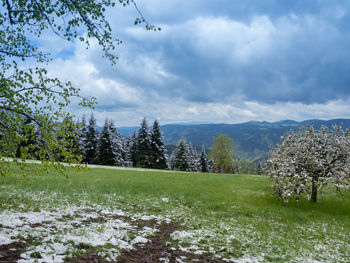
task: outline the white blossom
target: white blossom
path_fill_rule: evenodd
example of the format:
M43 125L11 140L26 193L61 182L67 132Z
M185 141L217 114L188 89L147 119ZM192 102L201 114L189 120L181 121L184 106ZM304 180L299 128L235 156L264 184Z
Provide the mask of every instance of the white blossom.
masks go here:
M267 171L274 184L273 188L278 195L286 202L291 198L295 198L298 200L300 196L305 194L307 198L316 201L317 192L331 182L339 193L349 189L350 184L350 130L344 131L341 126L334 126L331 131L327 127L323 126L319 130L315 130L312 126L307 126L294 133L290 131L284 136L281 144L276 146L273 151L270 152L270 156L267 165Z

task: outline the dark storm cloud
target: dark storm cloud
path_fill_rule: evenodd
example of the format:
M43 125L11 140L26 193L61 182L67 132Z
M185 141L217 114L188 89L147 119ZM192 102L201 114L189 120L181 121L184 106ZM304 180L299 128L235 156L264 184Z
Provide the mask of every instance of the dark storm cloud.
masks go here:
M121 59L113 70L98 58L99 54L94 54L92 59L99 69L101 76L112 78L124 85L143 91L145 95L169 98L175 97L194 102L229 102L233 100L245 100L272 103L280 102L323 103L332 100L349 98L350 94L350 9L347 1L280 1L276 0L262 1L154 1L139 1L139 5L149 19L163 28L161 32L151 33L131 27L120 33L125 45L119 49Z

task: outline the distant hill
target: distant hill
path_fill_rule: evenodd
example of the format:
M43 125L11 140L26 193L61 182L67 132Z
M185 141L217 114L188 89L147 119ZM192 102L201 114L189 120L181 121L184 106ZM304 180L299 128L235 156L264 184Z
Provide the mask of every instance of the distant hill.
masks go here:
M295 130L305 125L310 124L318 129L323 125L331 128L333 124L341 124L342 122L344 128L350 128L350 119L336 119L326 121L317 119L298 122L291 120L285 120L276 122L256 121L251 121L239 124L170 124L161 126L166 145L177 145L178 141L182 138L196 146L210 148L215 137L222 133L226 134L234 140L235 152L240 158L244 159L255 160L266 157L267 154L271 146L280 142L281 136L285 134L287 130ZM122 127L118 129L123 135L127 136L132 134L134 130L138 131L139 127Z

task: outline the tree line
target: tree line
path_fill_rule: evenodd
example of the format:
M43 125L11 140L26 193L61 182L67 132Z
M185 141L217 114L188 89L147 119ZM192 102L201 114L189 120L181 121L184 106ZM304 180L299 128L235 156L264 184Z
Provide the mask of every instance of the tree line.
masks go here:
M81 121L75 121L70 117L66 116L54 132L57 141L59 141L60 147L47 152L46 160L65 162L81 162L91 164L125 166L158 169L168 169L182 171L209 172L224 173L257 173L256 165L245 160L240 160L235 157L233 150L233 140L224 134L220 134L214 141L211 151L208 156L204 147L198 152L196 147L182 139L171 153L167 152L158 120L155 120L151 128L148 127L148 121L144 118L141 123L139 130L134 132L132 136L124 137L117 129L113 120L107 118L100 132L97 126L93 113L87 121L84 115ZM7 154L7 156L23 159L42 159L41 153L41 149L47 147L49 143L40 132L40 128L34 123L28 120L19 128L18 133L24 134L18 142L17 147Z
M66 150L75 153L77 160L91 164L107 165L128 166L157 169L170 169L184 171L188 171L211 172L210 163L204 149L199 154L192 144L188 143L181 139L176 149L168 156L158 120L155 120L151 128L149 128L145 117L142 121L138 132L134 131L132 136L124 137L117 129L113 120L109 119L105 120L102 130L98 131L94 115L92 114L87 122L84 116L82 120L74 123L72 120L65 120L63 127L70 127L70 134L75 135L75 137L66 136L66 138L61 138L62 141L71 141L67 145L74 147ZM65 161L61 157L57 161ZM66 124L70 121L70 125Z

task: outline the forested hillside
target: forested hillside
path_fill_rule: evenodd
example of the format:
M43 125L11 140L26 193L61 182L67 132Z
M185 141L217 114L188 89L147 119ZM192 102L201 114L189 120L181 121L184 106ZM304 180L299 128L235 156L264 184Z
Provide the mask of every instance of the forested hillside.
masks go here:
M254 121L238 124L171 124L160 126L165 140L166 145L177 145L178 141L182 138L196 146L203 146L206 148L210 148L215 137L222 133L226 134L234 140L235 153L242 159L256 160L265 157L271 146L280 142L280 137L284 135L286 131L291 129L294 130L304 125L311 124L317 129L323 125L327 126L329 129L334 124L341 124L342 122L344 128L350 127L350 119L336 119L327 121L321 120L309 120L298 122L290 120L286 120L277 122L260 122ZM118 130L124 135L130 135L138 127L122 127Z

